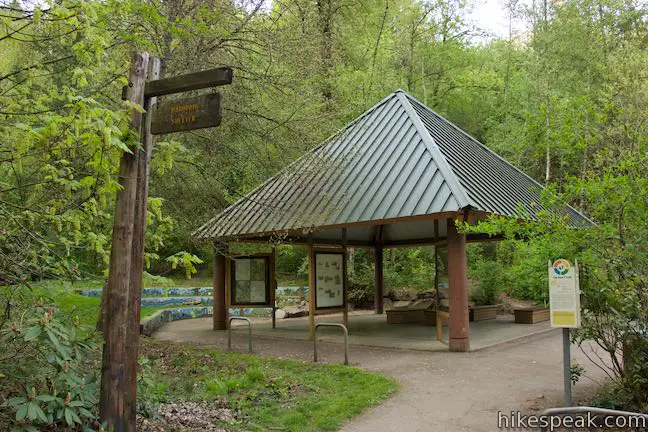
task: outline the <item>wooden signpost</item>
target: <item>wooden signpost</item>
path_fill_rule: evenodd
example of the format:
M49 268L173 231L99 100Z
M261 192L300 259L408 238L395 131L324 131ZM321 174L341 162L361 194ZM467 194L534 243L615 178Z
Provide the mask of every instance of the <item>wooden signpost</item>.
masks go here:
M117 194L113 227L111 255L108 280L103 297L100 328L104 331L104 340L100 400L100 419L107 425L108 430L136 432L136 421L137 362L139 347L140 306L144 257L144 245L149 165L154 140L152 135L219 126L221 119L220 95L215 93L169 101L155 101L161 96L231 84L233 73L231 67L225 67L162 79L158 79L160 67L159 59L150 57L146 52L134 52L132 56L129 83L122 91L122 98L143 107L146 113L134 108L131 112L131 127L139 133L142 145L130 152L124 152L120 162L119 182L122 187Z

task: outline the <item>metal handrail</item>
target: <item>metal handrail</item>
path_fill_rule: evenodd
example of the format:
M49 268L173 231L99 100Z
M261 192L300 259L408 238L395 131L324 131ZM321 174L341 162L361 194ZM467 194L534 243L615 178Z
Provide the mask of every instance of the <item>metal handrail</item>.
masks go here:
M338 327L343 329L344 335L344 364L347 365L349 364L348 359L348 331L347 327L343 324L337 323L316 323L314 330L314 362L318 362L317 349L317 331L318 327L324 326L329 327Z
M648 423L648 414L602 408L583 406L576 406L574 407L562 407L546 409L542 414L542 416L564 416L572 414L584 414L588 413L611 417L643 417ZM541 432L547 432L548 426L539 428Z
M250 319L244 317L234 316L233 317L229 317L228 334L228 351L231 350L231 332L232 328L231 323L234 320L239 320L247 322L248 326L248 330L249 336L248 340L249 344L249 353L252 353L252 323Z

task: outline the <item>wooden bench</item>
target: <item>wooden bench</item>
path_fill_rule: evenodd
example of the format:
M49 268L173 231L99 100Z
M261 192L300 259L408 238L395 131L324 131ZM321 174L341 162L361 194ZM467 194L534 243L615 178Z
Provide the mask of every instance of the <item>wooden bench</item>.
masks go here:
M471 306L469 310L469 322L477 321L488 320L497 318L497 305L485 305L481 306Z
M548 321L550 319L549 312L548 308L535 307L526 308L514 309L515 323L526 324L532 324L544 321Z
M408 309L404 308L400 309L398 308L386 310L387 323L392 324L398 324L419 323L425 320L424 314L424 310L420 309Z

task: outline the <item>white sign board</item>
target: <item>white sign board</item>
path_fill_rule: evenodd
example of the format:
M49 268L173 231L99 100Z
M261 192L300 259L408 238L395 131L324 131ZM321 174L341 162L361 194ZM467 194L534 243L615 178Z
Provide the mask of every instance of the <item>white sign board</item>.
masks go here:
M338 308L344 306L344 274L343 253L321 252L315 254L315 274L316 278L315 285L315 296L316 300L315 304L317 309L328 308Z
M578 267L565 259L558 259L553 264L549 262L548 270L549 278L550 310L551 327L576 328L580 327L580 295L578 275Z

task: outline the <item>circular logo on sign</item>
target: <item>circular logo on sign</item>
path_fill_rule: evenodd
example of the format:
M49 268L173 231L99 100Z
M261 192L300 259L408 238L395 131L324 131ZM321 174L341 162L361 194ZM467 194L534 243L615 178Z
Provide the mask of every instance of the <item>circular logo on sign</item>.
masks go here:
M563 259L559 259L554 262L553 267L554 272L558 275L562 276L566 275L569 271L571 267L571 263L567 260Z

